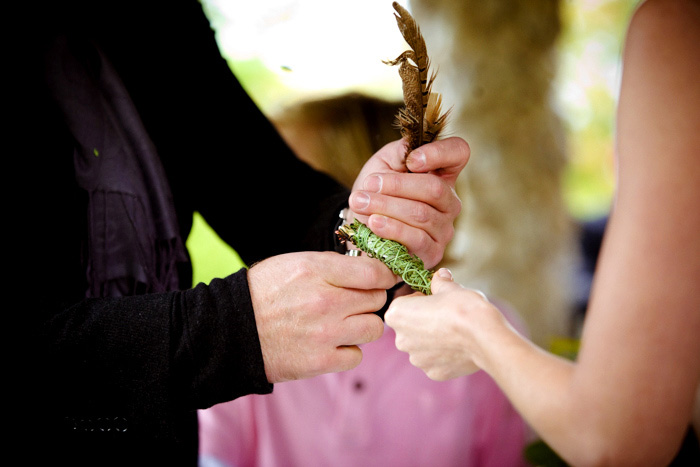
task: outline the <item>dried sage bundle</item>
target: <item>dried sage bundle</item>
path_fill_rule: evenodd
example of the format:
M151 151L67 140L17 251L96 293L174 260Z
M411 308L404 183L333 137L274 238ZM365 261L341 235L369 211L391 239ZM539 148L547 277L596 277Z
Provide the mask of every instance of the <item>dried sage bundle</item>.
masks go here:
M382 238L375 234L363 223L354 218L353 223L341 226L337 233L342 241L349 241L371 257L379 259L413 289L428 295L432 294L430 290L433 271L426 270L423 262L418 256L410 254L405 246L398 242Z

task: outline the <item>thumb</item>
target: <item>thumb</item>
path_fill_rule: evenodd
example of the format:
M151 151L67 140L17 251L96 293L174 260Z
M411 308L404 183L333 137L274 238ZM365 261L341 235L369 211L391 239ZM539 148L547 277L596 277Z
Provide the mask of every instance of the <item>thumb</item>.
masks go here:
M431 283L431 292L434 294L447 291L451 287L455 285L454 281L453 276L450 270L446 268L440 268L433 276Z

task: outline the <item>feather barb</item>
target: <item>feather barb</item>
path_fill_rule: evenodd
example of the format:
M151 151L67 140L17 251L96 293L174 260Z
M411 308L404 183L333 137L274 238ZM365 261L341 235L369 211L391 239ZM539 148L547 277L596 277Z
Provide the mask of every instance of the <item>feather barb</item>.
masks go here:
M440 95L432 93L432 88L436 73L429 74L430 62L425 42L417 23L407 10L397 3L393 1L393 7L396 11L395 16L399 30L410 49L405 51L394 60L383 62L393 66L398 65L403 90L404 106L397 115L396 120L402 136L407 141L408 152L424 144L434 141L439 137L445 126L449 112L441 113L442 100Z

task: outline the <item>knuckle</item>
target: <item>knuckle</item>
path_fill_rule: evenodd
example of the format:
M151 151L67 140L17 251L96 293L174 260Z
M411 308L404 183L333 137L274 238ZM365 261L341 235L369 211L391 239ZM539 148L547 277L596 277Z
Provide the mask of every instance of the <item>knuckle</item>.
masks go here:
M433 242L430 236L426 232L421 230L415 242L415 246L416 250L423 251L428 250L431 246Z
M318 346L321 347L325 346L327 342L331 341L334 334L334 330L332 326L325 321L317 321L317 322L309 326L308 333L308 338Z
M450 223L446 223L443 227L439 229L436 238L436 242L441 245L445 246L451 241L455 234L455 230L454 226Z
M342 352L338 352L338 356L336 364L337 371L346 371L352 369L356 367L361 363L362 359L362 353L360 349L355 346L350 347L346 348Z
M437 180L430 184L429 195L433 201L438 201L442 200L445 195L447 191L447 185L443 181L438 178Z
M393 274L389 268L377 261L378 265L382 268L378 271L377 280L369 281L368 283L372 289L359 292L360 296L355 298L356 308L355 306L355 311L365 312L373 312L379 309L385 304L387 295L385 288L387 285L388 280L382 280L381 278L393 277Z
M450 242L454 237L455 233L455 229L454 225L450 223L451 224L448 224L444 230L445 238L444 244L445 243L446 244Z
M299 255L299 257L297 258L294 270L296 274L300 277L308 277L314 274L315 266L315 262L311 259L310 255Z
M376 315L372 315L372 319L371 332L370 336L372 339L372 341L379 339L383 335L384 331L384 324L381 318Z
M406 339L401 335L397 334L395 338L395 347L399 350L404 352L408 352L408 347ZM409 360L413 363L410 357Z
M461 146L461 150L464 156L464 161L466 165L466 163L470 157L471 153L471 148L469 144L465 139L459 138L460 146Z
M390 305L385 313L384 318L385 323L390 327L395 328L399 326L400 320L400 314L397 310L397 306L395 305L400 298L395 298Z
M375 298L376 302L374 303L378 303L380 307L386 303L387 299L387 292L383 286L379 285L382 289L374 291ZM390 286L393 282L393 273L389 269L385 267L387 275L391 280ZM381 319L380 322L381 324Z
M383 324L381 320L377 315L371 314L367 314L365 322L359 331L360 337L360 343L366 343L374 341L378 339L382 336L383 332Z
M426 268L431 268L438 264L442 259L443 250L436 245L438 244L432 243L430 248L427 248L422 258L424 262Z
M330 289L322 289L314 293L310 293L304 300L303 305L305 307L318 318L316 323L321 324L320 319L328 315L334 310L339 309L338 304L338 298L334 292Z
M410 352L409 357L409 362L414 366L421 368L422 360L422 359L417 356L415 355L417 354L411 354Z
M435 381L444 381L448 379L449 379L447 373L441 369L437 368L430 368L426 373L427 376L431 379Z
M374 260L374 261L369 262L369 267L363 268L362 272L365 284L368 284L373 286L377 284L381 284L386 276L388 269L383 264L378 261Z
M430 221L431 217L431 208L427 205L422 203L418 203L413 209L412 218L416 223L424 224Z

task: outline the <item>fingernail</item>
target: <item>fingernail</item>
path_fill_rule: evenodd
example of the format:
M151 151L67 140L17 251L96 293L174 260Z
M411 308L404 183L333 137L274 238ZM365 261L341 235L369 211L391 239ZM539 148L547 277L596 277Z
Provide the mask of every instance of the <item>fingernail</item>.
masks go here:
M409 155L407 163L411 163L410 164L414 170L419 170L423 168L426 164L426 156L422 151L416 150Z
M365 209L369 206L370 200L368 195L362 192L353 194L353 200L354 208L361 210Z
M370 217L371 229L377 230L382 228L386 226L387 224L387 219L385 216L377 215L373 215Z
M364 185L365 190L378 193L381 192L383 181L382 177L378 175L373 175L366 178Z
M453 276L450 270L446 268L440 268L437 272L436 274L440 277L447 280L453 280Z

